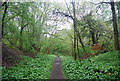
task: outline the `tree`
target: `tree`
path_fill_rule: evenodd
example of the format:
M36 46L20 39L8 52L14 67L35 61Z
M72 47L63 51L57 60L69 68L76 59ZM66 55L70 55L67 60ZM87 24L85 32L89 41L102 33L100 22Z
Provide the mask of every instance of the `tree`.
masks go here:
M77 28L76 27L76 15L75 6L75 2L72 2L73 8L73 15L74 13L73 18L74 30L74 60L78 59L77 58L76 53L76 47L77 39L76 34L77 36L76 32Z
M4 23L5 25L4 21L7 11L8 7L8 3L6 2L5 2L1 5L4 6L4 10L2 20L2 37L4 37Z
M117 24L116 15L114 3L114 1L112 1L110 2L112 13L112 18L114 31L114 42L115 50L120 50L119 45L119 37Z

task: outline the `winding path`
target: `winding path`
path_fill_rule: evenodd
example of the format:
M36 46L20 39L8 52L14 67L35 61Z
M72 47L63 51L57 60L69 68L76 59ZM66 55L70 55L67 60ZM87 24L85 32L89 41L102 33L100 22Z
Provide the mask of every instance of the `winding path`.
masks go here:
M62 71L61 60L59 56L56 56L56 59L54 64L53 65L51 76L51 79L64 79Z

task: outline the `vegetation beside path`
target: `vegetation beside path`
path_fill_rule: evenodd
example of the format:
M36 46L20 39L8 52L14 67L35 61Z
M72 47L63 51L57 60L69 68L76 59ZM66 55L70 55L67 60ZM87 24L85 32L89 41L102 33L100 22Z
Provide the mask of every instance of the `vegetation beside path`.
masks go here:
M16 65L18 66L10 67L3 67L2 70L2 79L49 79L50 77L51 72L52 68L52 64L53 64L55 59L55 55L49 55L41 54L37 54L35 58L34 59L26 56L23 56L22 59L19 64Z
M62 62L63 71L66 78L67 79L119 79L120 77L119 73L120 71L120 67L119 63L120 65L119 61L120 53L119 51L111 51L113 52L109 52L102 54L101 54L97 56L82 60L81 62L77 60L76 61L74 60L72 59L74 58L61 56Z

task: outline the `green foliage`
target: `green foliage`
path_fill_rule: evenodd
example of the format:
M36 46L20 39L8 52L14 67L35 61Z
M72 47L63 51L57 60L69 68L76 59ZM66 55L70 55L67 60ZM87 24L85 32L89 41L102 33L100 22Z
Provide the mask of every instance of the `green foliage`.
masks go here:
M120 72L119 67L120 69L119 62L120 52L118 51L111 51L113 52L109 52L93 57L92 57L88 59L82 60L80 63L78 60L74 61L73 59L69 57L65 57L61 56L62 60L62 63L63 69L66 79L116 79L120 78L119 73Z
M2 70L2 78L5 79L49 79L50 77L50 75L52 67L53 62L54 64L55 56L53 55L37 54L37 55L34 59L26 56L23 56L22 59L19 64L16 65L18 66L10 67L3 67Z
M41 2L37 3L33 2L29 2L25 3L21 2L7 2L8 7L7 10L6 14L4 12L5 6L2 6L2 15L6 15L3 21L2 19L2 24L4 24L3 31L4 29L4 34L2 40L3 43L7 44L7 46L14 48L19 49L24 52L29 52L34 53L38 51L43 52L41 53L58 54L68 55L72 54L72 51L74 47L74 30L72 27L68 28L69 24L70 25L73 25L69 19L70 15L67 11L68 10L66 7L62 6L57 3L51 3ZM107 50L112 50L114 45L113 38L113 30L111 27L111 20L110 15L111 13L107 5L108 4L102 4L101 10L100 12L98 8L98 14L96 14L94 10L96 6L88 2L84 2L79 4L79 3L75 5L76 7L76 18L77 24L76 22L77 29L84 45L84 49L85 49L87 53L95 53L98 51L93 51L90 46L91 46L93 41L92 39L94 38L96 43L105 44ZM106 79L118 78L118 61L116 58L118 58L118 52L114 51L115 52L111 52L107 53L91 58L84 60L80 63L79 61L73 61L73 59L69 57L62 57L61 55L63 62L63 69L67 78L72 79L98 79L96 78L103 79L101 78ZM27 57L23 57L24 61L23 59L16 67L9 68L3 67L3 78L6 79L8 78L13 79L22 79L20 78L27 79L40 78L44 79L48 78L50 71L51 65L54 59L52 56L43 55L39 55L34 59L32 59ZM86 54L82 47L81 46L80 42L78 42L78 49L75 50L78 55ZM72 5L68 4L67 6L69 7L70 11L73 11ZM65 13L61 15L59 14L55 14L56 11L59 11ZM120 30L120 25L118 22L118 27ZM65 30L61 28L67 26ZM102 14L102 12L106 13ZM103 16L99 16L101 15L105 15ZM115 59L117 60L116 62Z
M55 52L65 54L69 54L69 56L72 52L74 35L74 29L71 27L68 26L70 25L72 26L71 21L68 23L69 19L67 19L59 14L58 15L54 14L53 15L53 10L59 10L62 12L66 12L67 8L63 7L65 6L62 7L56 3L50 3L38 2L40 3L29 2L25 3L15 2L12 3L8 2L8 8L5 16L4 23L4 28L3 26L4 32L3 43L7 44L8 46L18 48L22 51L35 53L36 51L40 51L44 53L51 53L53 54ZM85 47L85 49L89 51L89 53L93 52L88 48L91 44L92 46L92 39L91 30L94 34L96 42L103 44L105 44L107 49L109 50L113 49L113 45L114 43L112 37L113 32L112 34L111 22L109 21L105 21L102 19L98 18L98 16L96 16L94 12L90 13L88 13L88 7L90 7L90 11L94 9L93 4L92 4L88 2L84 2L86 3L81 3L81 6L78 6L78 9L76 9L76 13L77 21L76 26L77 24L77 31L81 32L80 33L81 38ZM81 43L78 43L80 54L84 54L84 52L82 48L80 48ZM4 7L6 6L3 6L2 9L2 15L4 15ZM72 9L72 5L68 4L68 5L70 8L71 11ZM82 14L81 17L81 18L79 18L80 16L78 15ZM85 14L83 14L81 13L85 12ZM62 26L61 24L66 24ZM67 24L67 23L70 24L68 25ZM63 27L65 26L67 26L67 27Z

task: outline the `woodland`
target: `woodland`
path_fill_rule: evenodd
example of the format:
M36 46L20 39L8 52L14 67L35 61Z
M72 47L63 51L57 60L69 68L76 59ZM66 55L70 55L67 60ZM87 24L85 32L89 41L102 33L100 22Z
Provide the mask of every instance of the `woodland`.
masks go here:
M107 1L99 2L85 1L80 1L82 0L77 1L73 0L68 2L65 0L62 3L58 2L10 2L8 1L4 2L0 2L0 9L1 15L0 14L1 23L0 21L1 27L0 44L2 47L1 56L1 64L0 68L1 72L1 77L4 81L4 79L84 79L96 79L94 80L101 79L116 79L116 81L120 78L119 71L120 73L120 65L119 61L120 53L120 1Z

